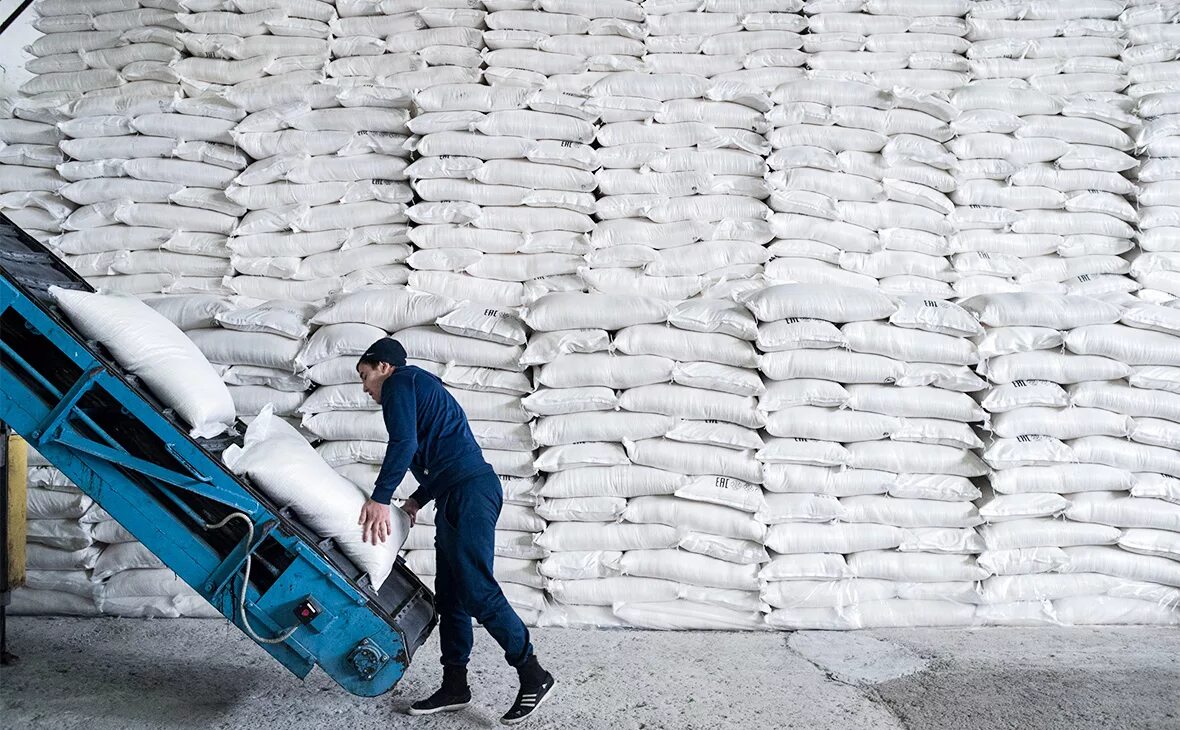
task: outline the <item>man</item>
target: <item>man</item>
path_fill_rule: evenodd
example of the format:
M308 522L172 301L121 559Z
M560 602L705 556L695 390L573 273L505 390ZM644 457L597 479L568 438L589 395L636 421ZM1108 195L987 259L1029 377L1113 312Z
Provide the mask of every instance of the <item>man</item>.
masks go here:
M484 459L461 408L434 374L407 364L405 348L393 338L380 339L359 358L357 369L366 393L381 405L390 442L371 497L363 507L359 520L365 541L383 543L392 530L389 502L408 469L421 485L402 507L413 522L419 509L433 499L436 503L436 589L443 681L440 690L410 706L409 714L422 715L461 709L472 701L466 671L473 642L472 618L476 619L504 649L507 662L518 670L521 686L512 708L500 720L508 726L524 720L549 697L556 680L539 665L530 642L528 629L508 603L493 575L494 530L502 505L502 489L497 476Z

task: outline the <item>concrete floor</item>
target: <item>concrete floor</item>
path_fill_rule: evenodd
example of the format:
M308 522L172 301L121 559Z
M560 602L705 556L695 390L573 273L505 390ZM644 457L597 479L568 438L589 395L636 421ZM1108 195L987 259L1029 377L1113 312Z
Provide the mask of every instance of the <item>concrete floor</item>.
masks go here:
M1180 631L1173 629L1083 629L890 630L855 633L682 633L537 630L533 637L543 659L559 678L558 693L528 728L714 729L719 728L986 729L1041 730L1180 728ZM18 665L0 670L0 727L24 730L243 729L264 730L493 727L514 696L516 683L489 637L479 634L471 672L476 704L459 714L414 719L400 714L409 701L431 691L440 676L434 639L424 647L399 688L382 699L349 696L319 671L301 683L230 626L221 621L15 618L9 622L10 648L22 658Z

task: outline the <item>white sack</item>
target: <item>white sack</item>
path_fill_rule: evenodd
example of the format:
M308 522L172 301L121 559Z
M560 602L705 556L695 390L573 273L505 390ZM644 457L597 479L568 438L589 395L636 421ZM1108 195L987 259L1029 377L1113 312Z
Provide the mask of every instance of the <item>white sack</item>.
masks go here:
M164 403L173 408L192 428L191 435L200 438L209 438L224 432L235 420L233 401L224 384L198 348L178 329L162 315L136 299L103 295L54 287L49 291L85 337L99 341L111 351L123 366L143 380Z
M320 536L335 539L347 556L369 575L374 588L378 589L392 570L393 564L409 530L408 518L398 510L391 510L395 525L394 533L383 543L375 546L362 541L357 520L366 497L357 487L334 472L296 430L266 409L248 427L244 447L232 446L225 451L224 461L234 473L247 475L281 506L293 506L305 523Z

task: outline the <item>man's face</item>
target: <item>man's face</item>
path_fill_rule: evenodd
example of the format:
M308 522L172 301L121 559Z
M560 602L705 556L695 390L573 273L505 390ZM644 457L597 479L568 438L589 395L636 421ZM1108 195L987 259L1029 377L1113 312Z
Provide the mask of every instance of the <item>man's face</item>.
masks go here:
M383 383L394 371L394 366L383 362L375 366L364 363L358 365L357 369L364 391L375 401L380 403Z

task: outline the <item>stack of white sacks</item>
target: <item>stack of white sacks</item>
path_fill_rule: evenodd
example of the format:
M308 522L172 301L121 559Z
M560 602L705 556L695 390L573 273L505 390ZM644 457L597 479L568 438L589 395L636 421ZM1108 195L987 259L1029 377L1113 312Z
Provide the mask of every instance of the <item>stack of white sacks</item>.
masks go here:
M0 207L102 289L142 295L192 337L229 383L239 416L249 420L267 403L306 432L336 471L369 490L385 451L385 425L356 380L355 359L375 339L392 333L457 396L506 491L497 534L497 575L525 620L558 625L722 629L1176 621L1180 489L1178 263L1177 11L1169 3L1111 0L996 3L958 0L711 0L700 7L654 0L502 0L445 9L420 0L307 2L185 0L169 11L138 0L40 1L33 81L4 105L0 131ZM210 611L101 510L48 467L35 467L34 588L17 599L35 610L170 616ZM414 571L434 575L432 507L405 544ZM1045 292L1034 302L998 293Z
M136 97L126 100L83 99L69 105L71 119L59 125L68 138L60 146L71 160L58 168L70 182L59 191L62 197L80 206L63 225L66 232L49 243L67 262L100 290L137 294L223 291L222 278L231 271L226 240L242 210L223 195L224 187L247 162L245 155L234 148L227 132L241 112L221 100L180 98L178 94Z
M382 2L374 0L342 0L334 3L339 17L330 22L332 62L327 69L328 75L344 86L355 84L368 85L379 79L377 86L406 90L425 89L440 85L478 82L480 75L480 51L483 47L480 29L485 15L481 3L435 3L428 0L399 0L395 2Z
M767 413L767 444L757 455L763 466L769 527L766 542L773 560L761 573L771 626L783 628L854 628L915 625L966 625L972 623L977 596L976 583L988 574L973 559L982 546L974 528L982 521L972 501L980 492L971 481L987 470L972 450L981 444L970 425L984 416L971 394L985 385L968 368L979 357L969 337L981 331L973 317L952 303L919 297L892 299L879 291L834 285L782 284L753 293L745 302L758 319L762 373L770 380L760 405Z
M57 145L63 136L56 124L69 118L60 107L61 103L78 94L53 91L32 96L16 93L10 94L0 101L0 211L20 225L42 243L61 232L61 224L73 210L73 205L61 199L57 192L66 182L55 169L67 159ZM86 68L76 48L86 43L82 37L58 33L55 38L41 38L24 49L21 59L27 61L25 70L31 74ZM113 43L109 34L90 43ZM60 4L56 13L73 13L65 4ZM45 28L55 21L51 18L45 20ZM21 33L16 29L9 36Z
M29 461L27 586L15 592L9 611L20 614L108 615L136 617L208 617L220 615L96 504L33 450L29 452Z
M71 160L58 168L69 182L59 193L80 207L62 226L69 233L55 243L71 265L101 289L138 294L169 292L220 291L222 277L230 271L224 236L231 232L242 209L224 197L224 185L247 161L233 146L228 132L242 112L223 100L202 95L190 87L185 100L182 24L177 12L146 8L117 13L127 25L116 47L82 54L89 64L114 70L127 84L88 92L65 108L71 118L59 125L66 137L60 147Z
M963 19L971 4L970 0L806 0L802 11L808 15L809 32L805 39L806 61L811 78L864 81L882 89L945 91L959 87L966 82L967 63L962 55L967 27Z
M47 148L56 145L64 136L52 127L68 118L65 104L84 95L107 97L159 91L160 83L136 80L152 76L152 58L162 52L141 45L168 38L175 13L156 9L141 9L135 0L100 0L88 3L40 2L34 6L39 16L33 27L44 34L25 50L34 57L28 64L28 71L36 75L20 87L21 96L6 101L5 117L0 140L17 147L6 152L0 175L0 206L28 224L30 229L43 238L60 231L73 206L28 193L55 193L69 180L52 169L66 160ZM167 47L162 56L169 59L175 51Z
M1128 44L1121 57L1128 67L1129 86L1125 92L1136 101L1135 112L1141 123L1136 138L1141 164L1137 171L1139 216L1138 253L1132 264L1131 273L1142 286L1138 296L1156 302L1175 301L1180 295L1180 207L1176 203L1180 187L1180 24L1180 7L1165 2L1142 2L1129 7L1121 17Z
M225 369L222 375L234 400L237 414L248 422L269 403L275 415L295 421L311 385L310 380L300 367L300 356L289 362L285 359L293 349L306 343L309 349L315 346L307 340L310 330L309 318L317 311L315 305L290 301L255 302L242 298L236 301L233 309L214 315L221 332L198 333L194 338L198 343L203 342L212 351L244 342L247 334L260 350L269 350L272 359L266 362L240 362L232 355L223 358L231 361L221 364Z
M778 281L825 282L879 288L890 294L920 294L937 298L950 298L953 274L948 263L951 203L949 196L956 183L949 171L953 158L946 148L958 110L946 101L945 91L964 83L965 2L882 2L807 2L809 32L804 41L810 70L807 79L780 85L774 92L771 174L777 241L772 247L776 260L767 267L767 276Z
M2 205L40 237L65 231L85 231L60 250L87 275L104 276L117 273L112 264L133 272L138 264L127 261L129 249L146 247L118 243L119 234L127 235L124 225L115 220L114 187L126 206L142 195L145 205L168 200L168 196L184 189L184 184L156 185L150 193L131 182L107 178L122 178L121 159L127 159L138 139L131 122L136 115L167 111L180 92L177 83L152 79L177 56L175 13L154 9L140 9L137 1L85 3L38 3L35 27L46 34L26 49L35 57L28 66L36 76L21 87L22 95L10 101L16 119L6 120L2 139L11 146L2 171ZM173 280L169 275L98 281L114 288L159 291ZM123 155L110 155L108 136L117 136ZM72 218L77 198L89 203L108 202L102 207L87 205ZM139 217L140 212L125 211L128 221ZM72 254L102 254L74 260ZM168 143L169 155L176 144Z
M659 628L754 628L761 625L756 566L767 559L761 540L766 527L752 515L761 503L761 474L752 452L762 442L757 431L763 420L753 396L762 389L753 367L752 318L729 304L696 300L684 303L630 295L555 293L529 306L524 319L535 332L524 357L537 364L538 391L524 402L538 416L533 431L541 450L536 464L546 475L539 512L550 522L539 543L551 553L541 567L557 605L546 620L560 625L632 625Z
M771 526L766 540L773 559L762 574L771 627L838 628L909 625L964 625L974 621L975 582L987 574L974 563L980 518L971 500L980 494L971 480L987 471L971 450L982 445L970 426L984 415L970 395L986 385L969 370L979 357L970 338L981 330L972 317L946 300L954 296L955 274L949 260L954 224L952 156L947 148L958 112L944 93L965 81L965 3L808 3L808 79L784 83L773 92L770 174L774 257L765 269L769 287L745 298L758 320L763 374L771 380L761 406L768 414L766 448L761 451Z
M581 275L589 289L603 293L648 296L675 302L698 296L717 283L745 279L745 287L760 273L768 255L763 246L770 238L762 156L768 149L763 112L770 107L766 95L733 85L717 84L702 76L623 72L605 77L591 87L592 103L604 111L598 131L598 223L590 240L594 248ZM726 297L726 291L710 295Z
M570 91L584 89L587 84L609 72L639 70L642 66L644 27L644 13L640 3L632 0L610 0L603 2L588 0L546 0L538 3L501 0L484 3L489 12L484 40L486 46L484 80L491 85Z
M878 286L887 293L950 297L953 274L946 259L952 204L948 196L956 184L949 170L954 159L943 145L954 135L950 125L958 111L948 103L945 92L965 82L965 3L954 0L920 3L884 0L880 2L807 3L809 34L804 38L810 70L807 80L783 84L774 93L771 169L772 205L780 214L776 255L785 259L768 267L768 275L783 281L827 281L855 286Z
M273 403L276 415L294 418L304 399L310 382L297 371L298 357L308 341L308 319L316 311L314 306L296 302L273 301L269 302L212 295L196 295L181 297L168 296L148 299L150 305L183 330L217 369L229 387L239 416L248 420L259 413L267 403Z
M226 195L244 211L230 244L234 276L224 282L233 292L255 298L320 302L349 283L404 283L405 233L404 205L411 197L404 181L409 93L390 78L332 64L337 9L330 3L310 2L297 7L271 3L229 8L240 12L223 12L213 6L182 16L186 35L188 85L232 102L244 113L228 134L253 161L226 185ZM391 60L422 63L401 53ZM376 53L385 53L382 40Z
M941 300L952 297L955 274L949 261L953 206L948 196L956 182L948 170L954 161L942 142L953 136L949 125L957 111L940 96L909 90L886 91L864 81L818 80L788 82L772 92L776 105L769 115L777 128L768 136L775 149L770 158L771 205L777 213L771 220L777 240L769 247L774 259L766 266L767 279L779 282L804 282L880 289L887 294L919 295Z
M803 6L802 0L782 2L740 0L702 3L699 7L653 0L642 4L647 14L644 69L654 74L691 74L707 77L719 83L741 84L768 91L789 80L801 78L806 55L800 50L806 40L800 34L807 26L807 21L799 12ZM683 117L682 121L710 122L708 114L702 116L694 108L705 109L709 106L685 100L664 109L661 114L670 121L673 116Z
M766 169L761 157L770 149L763 134L769 101L763 94L738 85L718 83L697 75L622 72L604 77L590 88L591 103L602 110L602 122L597 129L598 155L598 223L591 238L596 251L589 255L582 277L591 291L646 296L675 302L698 296L713 284L756 276L768 256L763 246L769 239L767 189L760 175Z
M1180 415L1174 376L1180 355L1176 310L1146 303L1123 308L1097 299L1051 294L1002 293L971 298L963 303L988 329L979 344L982 359L979 369L994 385L982 402L989 415L993 436L983 456L994 471L979 511L989 523L980 529L986 548L978 563L995 575L984 582L980 622L994 624L1176 623L1180 581L1177 534L1180 523L1177 495L1180 460L1177 420Z
M763 162L766 97L747 87L677 70L703 70L685 55L687 65L607 74L590 86L591 106L600 113L597 221L581 278L592 294L554 293L530 305L524 319L535 331L525 358L537 368L538 391L525 405L539 417L533 432L542 450L537 466L547 474L540 511L551 523L540 543L553 553L542 567L558 605L547 619L565 625L632 625L662 628L751 628L761 625L755 566L766 558L760 540L764 527L752 517L761 478L751 453L760 443L755 397L759 392L751 316L727 297L757 284L770 235Z
M411 288L456 301L444 318L396 334L411 356L431 364L466 410L477 439L505 487L505 506L497 531L497 571L505 583L508 600L534 624L545 604L537 561L545 552L533 542L546 523L534 510L538 471L534 461L535 444L521 400L534 390L522 356L528 332L521 318L521 306L549 291L579 291L584 286L577 274L589 245L585 234L593 227L594 193L593 114L584 108L583 99L555 92L529 88L506 81L498 86L462 85L441 86L419 93L413 131L422 135L417 159L408 171L419 201L408 213L416 225L410 237L417 250L409 257ZM414 548L433 548L432 510L427 509L408 543L410 564L424 574L434 573L433 552ZM534 25L543 22L548 13L520 10Z
M524 331L514 310L548 290L579 290L582 285L576 273L588 248L585 234L593 227L595 154L588 144L594 136L593 116L575 96L508 86L495 87L466 84L441 86L418 93L416 102L419 112L411 126L423 136L417 146L417 159L407 171L419 200L408 212L415 225L410 238L417 250L407 261L413 270L408 280L415 289L467 302L470 315L504 319L504 328ZM523 335L511 335L511 344L524 345Z
M1135 187L1123 173L1136 167L1129 129L1135 122L1132 100L1123 93L1128 77L1119 56L1124 43L1117 18L1123 7L1122 0L1104 0L1097 2L979 3L972 6L968 20L971 82L953 93L952 100L963 113L954 125L959 136L949 144L957 159L958 188L954 194L960 233L956 238L955 266L961 278L956 292L963 297L992 292L1032 290L1103 297L1121 296L1139 287L1126 275L1129 264L1120 255L1132 248L1137 212L1125 197Z
M94 544L93 525L82 521L94 505L92 501L35 452L29 451L27 578L26 588L16 592L10 610L16 613L56 613L76 615L95 615L99 613L97 602L99 587L92 579L92 572L103 546Z
M61 225L74 209L74 205L62 200L57 191L67 183L56 171L56 167L66 161L58 145L63 135L54 125L65 118L64 114L52 108L46 109L24 97L14 97L0 102L0 175L0 211L23 228L38 241L46 242L62 232Z

